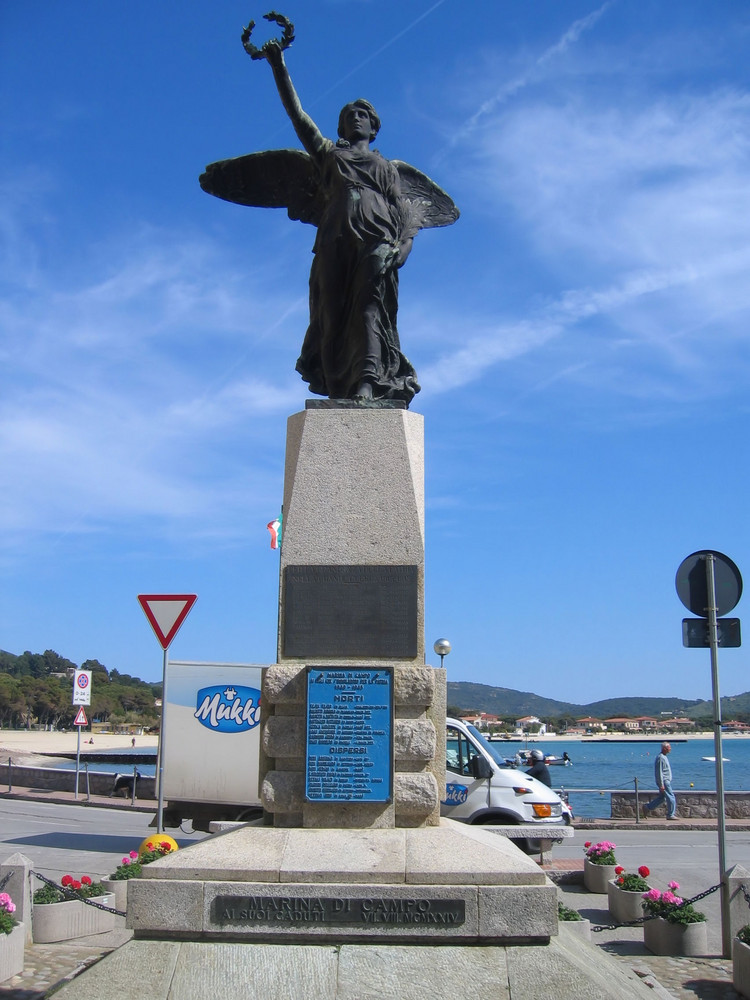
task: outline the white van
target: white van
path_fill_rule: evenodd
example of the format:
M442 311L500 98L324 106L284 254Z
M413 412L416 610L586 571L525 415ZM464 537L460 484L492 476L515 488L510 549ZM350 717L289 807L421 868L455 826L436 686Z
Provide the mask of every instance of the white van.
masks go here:
M473 824L522 825L540 826L540 838L543 838L542 827L571 823L573 817L569 806L554 791L538 780L509 765L500 750L487 741L475 727L449 717L446 721L446 796L441 805L441 816ZM538 840L516 841L518 845L533 854L539 850Z

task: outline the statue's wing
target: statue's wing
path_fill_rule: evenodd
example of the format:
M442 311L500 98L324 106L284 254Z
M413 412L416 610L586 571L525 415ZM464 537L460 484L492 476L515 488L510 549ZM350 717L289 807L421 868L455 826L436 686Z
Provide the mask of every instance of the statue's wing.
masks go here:
M323 207L319 200L319 186L317 170L310 156L301 150L284 149L266 151L218 161L208 165L199 179L202 189L208 193L233 203L256 207L286 207L290 218L315 225L319 223Z
M393 165L397 168L400 179L402 198L405 203L405 237L414 236L420 229L451 225L458 219L460 213L450 196L423 173L411 165L399 160L392 160Z

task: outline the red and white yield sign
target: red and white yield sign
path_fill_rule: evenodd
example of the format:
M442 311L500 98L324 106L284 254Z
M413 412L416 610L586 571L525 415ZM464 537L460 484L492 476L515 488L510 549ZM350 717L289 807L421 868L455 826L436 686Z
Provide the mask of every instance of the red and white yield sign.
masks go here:
M196 600L198 595L138 595L138 600L145 614L151 625L162 648L166 650L176 635Z

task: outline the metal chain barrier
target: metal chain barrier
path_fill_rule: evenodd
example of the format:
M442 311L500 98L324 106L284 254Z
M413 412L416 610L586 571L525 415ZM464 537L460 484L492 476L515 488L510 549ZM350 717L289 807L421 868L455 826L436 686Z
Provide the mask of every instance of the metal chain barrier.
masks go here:
M41 881L61 892L71 900L77 900L95 908L121 916L126 916L125 912L112 908L100 903L96 903L93 899L81 897L76 891L67 889L35 871L30 870L30 874ZM35 904L39 906L44 904Z
M612 924L592 926L591 928L592 932L599 932L605 930L615 930L621 927L636 927L650 920L655 919L657 915L646 915L633 921ZM686 906L702 899L715 892L721 888L721 882L689 899L683 900L682 906ZM747 903L750 907L750 893L748 893L743 884L742 889Z
M2 891L5 887L14 873L13 871L9 871L5 876L0 882L0 891Z

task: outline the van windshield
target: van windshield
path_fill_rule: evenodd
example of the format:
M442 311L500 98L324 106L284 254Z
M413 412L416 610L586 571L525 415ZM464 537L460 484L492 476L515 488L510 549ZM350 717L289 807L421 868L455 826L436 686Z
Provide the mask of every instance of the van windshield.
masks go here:
M496 762L498 766L505 768L509 766L505 756L500 753L499 749L490 744L474 725L467 724L466 728L473 738L492 758Z

